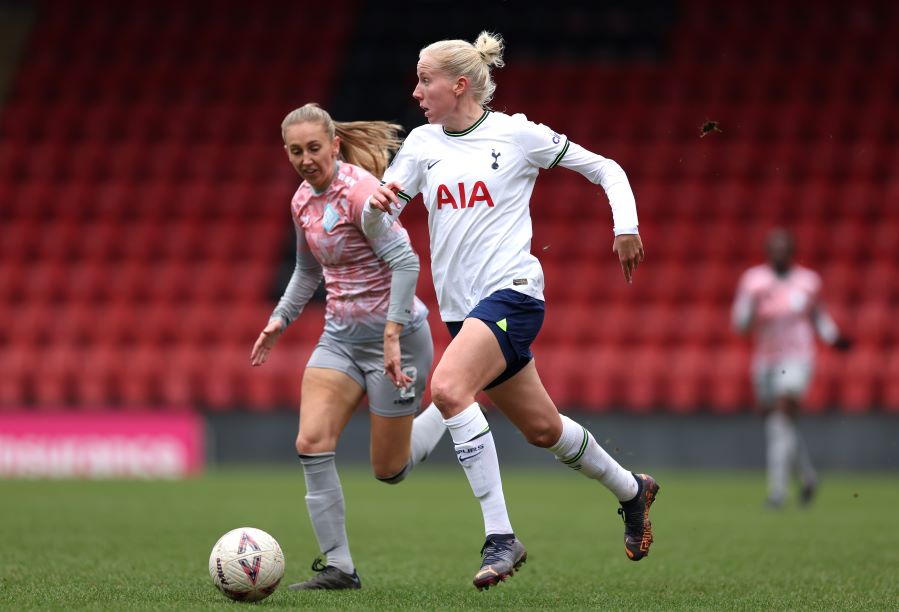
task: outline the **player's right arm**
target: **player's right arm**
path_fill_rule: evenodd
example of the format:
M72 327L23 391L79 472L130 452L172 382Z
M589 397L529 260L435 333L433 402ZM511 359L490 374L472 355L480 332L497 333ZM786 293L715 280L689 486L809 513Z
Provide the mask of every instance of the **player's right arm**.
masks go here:
M321 265L314 257L307 243L304 230L294 219L297 240L296 259L294 271L286 289L253 347L250 358L251 365L258 366L264 363L280 336L290 323L298 317L316 290L323 276Z
M756 300L750 285L750 272L748 271L741 277L731 312L731 319L732 325L735 331L742 335L748 333L751 328L755 316Z
M386 170L381 184L368 198L362 214L362 223L363 231L368 238L373 239L378 238L390 227L413 197L420 192L423 175L415 144L417 139L416 130L413 130L406 139Z

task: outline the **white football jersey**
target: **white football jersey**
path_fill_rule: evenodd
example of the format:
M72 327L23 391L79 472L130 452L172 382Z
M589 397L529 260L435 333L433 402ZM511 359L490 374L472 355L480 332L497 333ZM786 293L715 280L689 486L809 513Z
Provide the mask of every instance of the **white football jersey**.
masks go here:
M544 125L531 122L522 114L510 115L487 110L478 121L464 132L449 132L439 125L424 125L412 130L385 173L384 182L395 181L404 187L400 195L403 204L395 215L385 215L366 206L362 217L365 232L376 236L387 228L415 195L421 192L428 211L432 274L443 321L462 321L480 300L499 290L512 289L543 301L544 278L540 262L531 252L532 226L529 207L530 199L539 170L562 165L576 170L605 187L616 211L612 193L621 189L621 176L634 214L623 223L635 233L637 224L633 196L618 164L584 150ZM614 167L600 166L609 161ZM616 213L616 228L621 224Z

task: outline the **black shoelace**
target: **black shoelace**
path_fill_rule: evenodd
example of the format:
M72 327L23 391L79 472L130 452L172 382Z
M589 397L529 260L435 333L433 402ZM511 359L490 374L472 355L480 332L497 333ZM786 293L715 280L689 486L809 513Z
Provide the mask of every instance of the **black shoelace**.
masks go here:
M507 553L511 552L511 542L514 540L500 540L490 539L485 541L480 554L484 556L483 563L486 565L491 565L498 562L508 560L503 557L503 553Z
M316 557L313 562L311 569L316 572L320 573L326 570L328 566L322 562L321 557Z

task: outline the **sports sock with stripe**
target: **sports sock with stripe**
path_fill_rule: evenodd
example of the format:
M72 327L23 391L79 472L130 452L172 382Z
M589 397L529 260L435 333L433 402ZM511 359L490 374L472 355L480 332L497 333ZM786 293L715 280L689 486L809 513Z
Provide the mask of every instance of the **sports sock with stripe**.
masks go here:
M303 468L307 492L305 498L308 511L320 550L326 557L326 564L334 566L346 573L351 574L355 571L349 548L345 525L345 504L340 481L337 472L334 452L306 454L299 455Z
M453 439L457 458L465 472L473 492L480 503L484 520L485 534L512 534L513 532L506 508L496 450L492 434L478 403L474 403L460 413L444 421Z
M565 415L560 415L563 426L561 438L549 449L559 461L590 478L600 482L616 495L619 501L629 501L637 495L639 486L633 474L619 464L598 444L592 434L582 426Z

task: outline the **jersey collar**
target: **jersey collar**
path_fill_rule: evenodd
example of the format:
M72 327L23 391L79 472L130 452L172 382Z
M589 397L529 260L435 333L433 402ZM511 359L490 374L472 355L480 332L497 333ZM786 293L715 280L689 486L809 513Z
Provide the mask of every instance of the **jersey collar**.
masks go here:
M443 129L444 134L451 137L459 137L467 135L473 131L484 122L487 117L490 113L490 110L485 110L481 117L472 125L468 128L462 131L456 132L447 131L445 127Z

